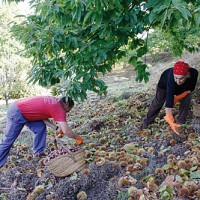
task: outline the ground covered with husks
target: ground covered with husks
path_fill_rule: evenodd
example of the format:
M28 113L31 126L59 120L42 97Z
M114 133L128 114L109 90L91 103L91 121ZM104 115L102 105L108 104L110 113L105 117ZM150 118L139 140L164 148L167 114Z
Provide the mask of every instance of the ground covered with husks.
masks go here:
M162 63L158 67L152 68L154 81L150 80L151 84L135 84L134 79L134 70L129 69L122 72L111 74L104 79L109 86L109 93L113 93L115 96L110 95L99 98L91 93L88 99L85 103L76 104L74 108L68 115L68 124L76 133L81 135L84 139L84 144L80 147L85 150L85 165L83 169L66 177L56 177L44 163L44 159L56 148L54 133L48 129L47 146L45 152L46 156L32 155L32 146L33 134L25 127L12 147L8 161L0 170L0 200L73 200L77 199L82 200L86 199L91 200L159 200L165 199L174 200L196 200L200 199L200 118L195 116L193 112L194 107L194 102L200 101L200 87L199 83L192 97L191 108L188 115L187 123L181 127L179 136L173 133L163 118L165 114L163 109L159 114L154 123L147 129L141 131L141 122L148 109L155 92L156 83L163 69L170 66ZM65 138L60 138L61 142L57 141L57 146L73 145L74 141ZM178 111L178 104L174 110L175 119L177 117ZM0 124L5 129L5 121ZM120 90L126 91L118 96ZM3 129L1 128L0 133L2 137Z
M9 160L0 170L0 199L19 200L30 199L42 200L47 199L64 200L85 199L92 200L96 199L101 200L162 199L200 199L200 155L199 128L191 125L193 119L200 120L192 115L192 110L190 110L187 124L181 128L179 136L171 132L170 128L163 119L164 114L164 110L161 111L155 122L148 129L140 130L141 122L142 118L146 112L153 96L151 94L137 93L133 94L125 93L119 97L101 100L95 103L89 103L82 105L77 105L74 110L70 112L69 119L70 125L74 131L83 136L85 142L82 146L85 151L85 167L80 171L72 174L66 177L57 177L52 174L44 164L45 156L41 157L38 155L32 156L32 138L33 134L28 130L24 129L11 149ZM47 141L46 156L55 149L54 133L49 130ZM73 144L73 141L65 138L61 138L61 143L57 145Z

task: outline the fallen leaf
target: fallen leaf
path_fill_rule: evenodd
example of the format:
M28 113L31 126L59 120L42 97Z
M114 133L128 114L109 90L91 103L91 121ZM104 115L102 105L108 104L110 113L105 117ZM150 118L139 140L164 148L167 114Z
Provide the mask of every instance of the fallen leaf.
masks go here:
M174 176L172 175L167 176L165 179L166 184L167 183L169 187L172 187L174 182Z

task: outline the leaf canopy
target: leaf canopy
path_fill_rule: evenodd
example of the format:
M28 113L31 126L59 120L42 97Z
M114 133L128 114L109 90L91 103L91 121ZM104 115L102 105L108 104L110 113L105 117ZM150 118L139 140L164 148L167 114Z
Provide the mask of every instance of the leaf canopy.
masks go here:
M43 86L50 86L59 84L62 89L62 93L67 93L75 100L82 100L86 99L88 90L94 91L100 95L105 94L107 88L104 82L98 78L100 74L104 75L112 70L115 62L128 54L123 48L131 49L133 53L129 61L135 68L138 75L136 81L143 81L147 82L149 78L149 74L146 70L148 66L140 60L148 51L148 47L145 38L141 38L139 35L149 31L149 29L158 27L174 35L178 34L178 29L177 25L184 24L190 29L199 26L200 20L199 1L181 0L150 0L146 1L138 0L134 1L128 0L54 0L36 1L32 0L30 3L34 10L34 14L30 15L20 24L14 23L12 30L15 36L25 45L26 55L32 58L32 72L30 81L37 82ZM180 53L185 48L179 44L175 44L180 46Z

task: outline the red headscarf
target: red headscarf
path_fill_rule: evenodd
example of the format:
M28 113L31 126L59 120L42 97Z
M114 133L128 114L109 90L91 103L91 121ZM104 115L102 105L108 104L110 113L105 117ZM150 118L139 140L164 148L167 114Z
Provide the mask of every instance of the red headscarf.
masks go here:
M190 67L188 64L182 61L179 61L174 64L173 73L176 75L187 75Z

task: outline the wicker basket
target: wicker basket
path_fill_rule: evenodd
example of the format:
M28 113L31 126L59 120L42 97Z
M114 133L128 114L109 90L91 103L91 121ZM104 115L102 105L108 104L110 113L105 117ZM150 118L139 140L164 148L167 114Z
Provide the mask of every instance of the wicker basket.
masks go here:
M85 150L83 149L78 150L78 151L67 154L60 155L54 158L45 164L51 173L58 177L65 177L75 172L79 171L83 169L85 165Z
M196 117L200 117L200 104L199 104L195 102L194 101L193 108L193 115Z

